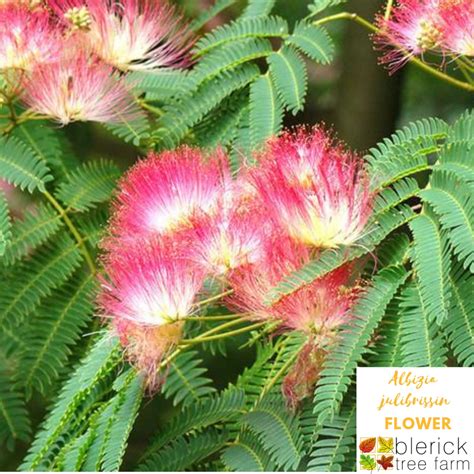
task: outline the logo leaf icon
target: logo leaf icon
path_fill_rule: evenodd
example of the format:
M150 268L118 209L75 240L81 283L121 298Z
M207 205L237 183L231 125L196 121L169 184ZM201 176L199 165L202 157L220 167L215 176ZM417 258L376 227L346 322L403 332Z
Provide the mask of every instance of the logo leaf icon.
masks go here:
M360 442L359 447L360 451L364 453L368 453L372 451L375 447L376 442L376 438L375 437L373 438L368 438Z
M393 467L393 463L392 462L394 457L393 455L389 456L382 455L380 459L377 460L377 462L384 470L388 470L386 469Z
M362 469L365 470L375 470L377 465L373 457L369 455L364 455L362 454L359 461Z
M393 438L389 437L389 438L378 437L378 452L383 453L393 453L394 446L394 442Z

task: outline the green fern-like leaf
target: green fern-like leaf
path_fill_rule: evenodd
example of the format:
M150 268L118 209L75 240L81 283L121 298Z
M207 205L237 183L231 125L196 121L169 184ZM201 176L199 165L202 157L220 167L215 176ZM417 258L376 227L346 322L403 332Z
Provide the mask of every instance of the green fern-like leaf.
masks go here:
M446 361L446 350L443 339L439 332L439 327L431 322L430 315L424 305L420 294L420 290L415 283L411 282L404 290L401 295L400 309L402 313L400 322L401 350L403 366L414 367L435 367L444 366Z
M472 141L474 138L474 110L467 110L462 114L450 128L447 139L449 143L461 142L468 141Z
M3 192L0 192L0 257L4 257L5 250L10 243L11 237L11 221L6 198Z
M449 248L439 229L435 220L427 214L422 214L410 222L409 225L413 235L414 242L412 258L419 286L422 303L430 322L436 321L439 323L446 319L448 314L449 296L449 286L447 283L447 276L449 273L449 265L450 261Z
M357 365L368 351L367 344L375 329L382 319L390 302L398 289L404 282L409 275L403 267L386 267L377 274L371 285L359 300L353 310L354 320L342 331L340 339L326 359L322 372L315 391L314 402L314 411L317 416L317 425L322 425L326 420L331 419L335 415L346 392Z
M211 111L220 104L223 100L234 92L243 88L255 79L259 73L258 67L252 64L247 64L232 71L232 74L226 73L214 79L203 84L196 90L194 94L185 96L175 105L165 108L165 114L159 123L159 127L153 135L153 139L161 146L171 147L176 146L191 128L198 123Z
M287 35L288 31L288 26L286 21L280 17L276 16L270 16L268 17L253 17L241 19L219 27L202 37L196 44L194 51L196 55L200 56L208 52L213 49L234 41L249 38L256 38L279 37Z
M252 411L245 415L243 420L258 437L265 449L270 455L274 462L284 470L296 469L301 462L303 442L298 417L289 413L282 398L271 396L263 399Z
M46 163L38 158L32 149L29 148L14 137L6 138L1 136L0 141L0 177L23 190L27 189L30 193L37 189L43 192L46 190L46 183L53 179Z
M121 173L117 166L111 160L95 160L82 165L70 174L65 182L61 184L57 192L57 197L72 210L85 211L94 207L98 203L104 202L109 199L115 187L116 182Z
M42 298L50 295L53 290L63 284L77 268L82 260L82 256L75 242L65 234L57 242L48 244L39 251L32 262L27 261L16 267L11 277L11 284L1 286L0 291L0 326L6 324L12 326L20 321L38 306Z
M13 222L11 239L6 247L2 262L7 265L11 265L29 254L43 244L61 228L62 224L61 216L49 205L40 203L32 210L25 211L24 217Z
M55 172L59 176L66 176L70 170L79 164L77 160L70 149L70 145L62 130L53 127L46 121L30 121L18 125L12 130L12 135L22 142L33 151L36 156Z
M461 185L449 173L439 172L434 172L430 181L431 187L420 192L420 196L426 201L430 203L439 217L441 225L446 232L449 240L453 248L454 253L463 264L464 268L469 269L474 273L474 204L473 193L468 189Z
M249 428L245 428L241 433L236 441L235 441L223 451L221 458L226 467L232 471L237 472L271 472L275 471L276 467L270 456L266 451L256 434L252 432Z
M326 422L318 432L318 439L314 444L307 470L314 472L326 472L343 471L342 464L350 450L350 446L355 444L356 424L356 416L355 403L352 403L350 407L342 411L330 421Z
M143 393L143 382L140 376L137 376L133 370L127 375L124 387L115 395L121 398L120 406L116 413L104 451L103 470L107 472L117 471L121 465L127 444L128 438L133 427L134 422L137 416Z
M303 53L315 61L322 64L328 64L332 61L334 52L334 45L332 40L325 28L319 26L315 26L305 22L301 22L296 25L293 33L287 38L286 43L291 45L299 49Z
M331 7L339 5L346 2L348 0L313 0L313 1L308 7L312 14L313 15L314 15L318 14Z
M435 168L436 171L442 171L454 174L457 179L461 180L470 185L474 184L474 163L472 157L474 153L474 140L471 142L455 142L454 144L446 146L442 150L439 162Z
M370 174L372 178L372 187L376 189L383 188L394 182L412 174L429 169L427 156L440 150L439 140L446 137L448 128L446 123L438 119L427 119L412 123L393 134L390 138L386 138L375 147L370 149L369 154L365 157L368 162Z
M190 27L192 30L196 31L200 29L213 18L236 2L236 0L216 0L213 6L208 9L200 14L195 20L191 22Z
M283 108L277 92L272 82L269 74L260 76L260 78L253 82L250 88L250 135L253 146L258 147L270 137L278 133L282 127L283 115Z
M0 443L5 443L8 449L13 449L16 441L28 441L31 433L30 421L22 394L14 389L14 382L6 371L2 368L0 371Z
M392 208L417 195L420 189L417 181L413 178L405 178L382 190L375 198L374 203L374 213L382 213L387 211Z
M89 274L84 277L78 276L75 282L66 284L42 303L28 329L26 348L22 358L22 376L19 382L25 387L30 394L35 389L44 394L60 374L71 352L71 348L77 341L90 318L93 310L93 298L92 291L94 284L93 277Z
M304 103L307 90L307 72L305 64L301 57L292 47L285 46L276 53L272 53L268 58L270 75L274 85L282 101L294 115L304 108Z
M222 423L240 414L240 412L244 407L244 391L231 387L218 395L201 399L197 402L187 407L167 424L156 436L147 452L145 457L147 457L152 453L158 451L174 439L184 435L195 430L199 430L217 423Z
M249 0L247 6L242 15L242 18L249 18L263 16L268 16L271 12L274 6L276 0Z
M213 393L216 390L210 384L211 380L203 376L208 370L200 366L203 361L199 359L196 351L188 351L177 356L175 360L170 363L170 370L162 390L163 395L168 399L173 399L173 405L181 404L185 406L197 401L202 397Z
M113 371L120 361L121 357L116 340L110 340L110 336L106 336L97 341L90 352L64 386L54 406L44 422L28 452L21 467L22 470L30 470L47 469L53 460L57 444L61 439L61 435L66 431L71 422L78 416L76 412L85 401L94 396L93 388Z
M273 49L269 40L260 38L249 38L251 39L236 40L229 44L211 51L203 57L193 71L191 76L191 80L200 83L211 79L223 72L234 68L247 62L266 57L272 53Z
M168 100L185 93L188 82L188 75L186 71L175 69L174 70L158 71L136 71L132 72L127 75L127 80L134 88L138 92L145 93L147 100L154 100L161 101Z
M185 471L223 448L228 438L228 433L214 428L209 428L188 438L180 438L170 445L151 457L142 468L147 471L171 472L180 471Z
M110 123L104 126L106 129L125 142L130 143L136 146L139 146L150 137L150 122L146 114L141 114L133 120L129 121L124 118L120 123Z
M448 318L443 326L447 339L457 361L463 366L470 367L474 367L474 300L472 296L474 293L474 281L471 273L465 271L460 264L454 266L450 276L450 280L452 291L451 302Z

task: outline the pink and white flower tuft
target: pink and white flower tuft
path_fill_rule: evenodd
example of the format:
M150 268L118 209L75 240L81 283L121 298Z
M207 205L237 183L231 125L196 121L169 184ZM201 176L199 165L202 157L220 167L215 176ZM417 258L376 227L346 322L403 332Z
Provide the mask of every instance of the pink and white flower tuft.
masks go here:
M474 1L470 0L441 0L439 12L440 26L444 33L443 38L443 47L450 53L455 55L474 56Z
M259 264L246 266L232 273L229 278L234 293L226 299L230 308L252 313L256 319L274 319L280 321L287 329L303 331L312 336L322 347L331 341L338 327L351 320L351 309L359 291L352 283L352 267L348 265L342 266L322 277L288 295L284 296L271 306L266 306L265 301L271 289L285 277L310 261L310 254L305 246L286 239L278 238L268 242L266 256Z
M217 203L224 189L226 180L231 179L225 156L219 152L207 158L200 150L186 147L173 151L167 151L158 155L153 153L133 167L121 181L119 193L116 202L115 216L113 221L112 230L116 236L124 239L153 234L166 234L189 226L193 215L197 212L213 213L217 212Z
M217 276L222 275L243 265L257 263L262 257L264 242L272 232L272 228L266 221L252 191L244 180L239 179L230 183L218 203L217 212L207 213L197 213L192 219L192 224L189 230L190 252L198 262L208 268L210 273Z
M75 31L80 30L86 35L89 43L97 55L105 62L123 71L132 70L143 70L183 66L188 62L187 54L193 44L191 31L176 12L174 7L165 0L50 0L50 4L63 21Z
M0 70L12 69L26 71L32 70L35 65L49 63L56 60L61 48L61 39L54 28L47 12L42 9L31 10L27 5L15 3L0 4Z
M140 113L127 86L113 71L111 67L89 58L85 52L81 52L77 55L63 56L59 62L47 65L38 65L33 71L30 77L25 83L22 99L25 104L38 114L49 116L63 125L76 121L90 121L118 123L125 119L132 121L136 119Z
M401 0L397 6L392 9L391 16L388 20L379 15L377 21L380 32L374 38L377 45L386 52L380 59L380 63L386 64L392 73L404 65L411 57L423 55L427 51L440 51L443 40L443 33L439 23L439 0Z
M123 244L119 247L111 248L105 263L105 269L110 281L103 281L100 302L104 314L118 321L127 321L140 325L155 327L182 320L191 314L195 298L202 286L205 276L205 272L187 258L179 253L173 243L164 239L151 238L147 240L140 239L132 243Z
M360 238L371 212L372 197L369 188L368 180L363 170L361 160L356 156L346 151L338 144L319 126L311 130L299 129L293 134L287 133L270 142L261 160L261 166L255 170L253 177L255 185L264 207L273 218L296 241L316 247L334 248L339 246L352 244Z

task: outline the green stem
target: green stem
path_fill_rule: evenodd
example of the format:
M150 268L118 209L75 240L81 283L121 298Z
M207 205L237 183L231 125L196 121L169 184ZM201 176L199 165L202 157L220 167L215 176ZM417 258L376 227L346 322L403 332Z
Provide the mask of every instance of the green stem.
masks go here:
M296 359L300 351L296 351L283 365L278 371L272 379L266 384L265 385L260 395L259 399L261 400L264 396L277 382L278 380L287 370L293 363Z
M384 15L384 19L387 20L390 18L391 11L393 6L393 0L388 0L385 11Z
M224 333L221 333L210 336L204 337L204 335L194 339L182 339L181 344L185 345L202 343L225 338L241 334L263 326L268 323L264 322L261 322L246 327Z
M474 91L474 85L461 81L446 74L426 64L418 58L412 56L407 60L421 69L435 77L459 88L472 92ZM363 18L354 13L346 12L341 12L343 13L334 14L313 22L316 25L322 25L326 23L342 19L354 21L374 33L383 34L383 31ZM402 51L404 50L396 45L393 46L397 47Z
M233 291L232 289L223 292L219 294L201 301L197 302L194 306L199 307L204 305L218 300L233 293Z
M199 316L195 316L186 318L187 321L210 321L229 320L233 320L237 318L239 318L249 313L235 313L237 314L225 315L221 315Z
M57 200L47 190L43 194L50 203L56 209L77 242L80 248L89 267L92 274L96 274L96 268L94 260L88 250L86 245L85 240L80 234L78 230L67 214L65 210Z

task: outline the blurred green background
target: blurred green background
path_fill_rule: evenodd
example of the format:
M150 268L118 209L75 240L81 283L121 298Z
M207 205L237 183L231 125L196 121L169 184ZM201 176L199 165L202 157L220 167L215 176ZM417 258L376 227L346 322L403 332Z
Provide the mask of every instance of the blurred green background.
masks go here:
M409 65L391 77L386 70L377 64L377 56L367 30L352 22L331 23L329 27L337 44L336 60L329 66L319 66L308 62L310 83L306 110L295 117L287 117L287 127L301 122L311 124L323 121L354 149L363 152L404 124L424 117L435 116L451 121L465 109L474 106L474 98L469 94L437 80L416 68ZM132 146L125 145L99 125L89 124L74 124L66 129L78 157L84 161L100 157L113 158L124 170L134 162L140 152ZM147 443L150 437L173 412L173 407L158 396L147 403L135 425L124 469L133 468L133 461ZM243 367L251 363L253 352L237 351L240 342L236 340L227 358L203 354L203 358L209 359L210 377L215 380L218 387L224 387L229 381L234 380ZM274 13L286 18L292 23L307 16L309 0L278 0ZM351 0L339 9L357 13L370 20L381 10L385 2L378 0ZM24 454L27 445L19 445L13 453L0 448L0 470L15 470ZM189 17L194 17L214 3L214 0L182 0L178 2ZM245 2L242 0L223 12L205 28L209 29L230 20L241 10ZM41 420L46 410L45 401L37 398L30 402L37 423ZM25 200L18 200L18 206L25 206Z

